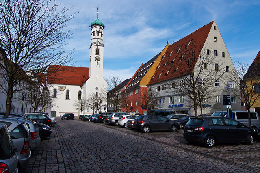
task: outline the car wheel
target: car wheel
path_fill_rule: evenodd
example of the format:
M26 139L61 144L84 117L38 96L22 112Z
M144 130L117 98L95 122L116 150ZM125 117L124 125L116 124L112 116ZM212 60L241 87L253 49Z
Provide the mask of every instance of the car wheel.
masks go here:
M205 139L204 143L206 147L212 147L215 145L215 141L216 142L214 137L212 136L207 136Z
M149 133L151 130L150 126L146 126L148 125L144 126L142 131L145 133Z
M177 132L177 130L176 126L172 125L171 127L171 131L176 132Z
M252 145L254 142L252 134L248 134L246 138L246 144L248 145Z

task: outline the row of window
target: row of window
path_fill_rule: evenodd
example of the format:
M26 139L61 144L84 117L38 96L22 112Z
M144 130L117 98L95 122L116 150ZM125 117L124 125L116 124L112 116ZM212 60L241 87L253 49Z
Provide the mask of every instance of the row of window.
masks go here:
M70 99L70 92L68 88L66 91L65 99L68 100ZM53 89L53 96L51 97L56 98L57 98L57 89ZM81 100L82 92L80 91L78 91L78 100Z
M134 91L131 91L129 94L129 96L132 96L134 93ZM139 89L136 89L135 92L135 94L138 94L139 93Z

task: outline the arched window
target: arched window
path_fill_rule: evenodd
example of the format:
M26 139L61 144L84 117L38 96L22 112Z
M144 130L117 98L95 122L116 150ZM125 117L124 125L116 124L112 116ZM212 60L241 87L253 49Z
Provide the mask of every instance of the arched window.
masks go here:
M99 48L96 48L96 55L99 55Z
M70 99L69 98L69 90L66 90L66 100Z
M78 100L81 100L81 96L82 92L80 91L78 91Z
M53 89L53 98L56 98L57 96L57 89Z

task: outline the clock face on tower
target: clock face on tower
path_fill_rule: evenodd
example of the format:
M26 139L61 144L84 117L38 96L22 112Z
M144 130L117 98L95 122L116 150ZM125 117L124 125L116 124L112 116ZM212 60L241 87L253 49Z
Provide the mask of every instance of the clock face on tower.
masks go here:
M95 61L100 61L100 57L98 56L96 56L95 59Z

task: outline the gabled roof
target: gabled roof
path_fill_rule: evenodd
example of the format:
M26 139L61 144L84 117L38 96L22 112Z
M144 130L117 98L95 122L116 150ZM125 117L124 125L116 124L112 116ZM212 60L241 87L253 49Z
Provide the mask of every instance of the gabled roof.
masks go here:
M126 90L132 90L139 87L140 83L140 81L144 78L146 74L152 66L153 64L156 60L160 54L161 53L159 53L147 62L146 63L141 65L134 75L130 80L126 86Z
M54 65L50 65L47 74L47 80L48 84L56 84L71 85L75 85L82 86L89 78L89 68L85 67L81 67L65 66Z
M260 51L259 51L256 57L253 62L250 66L247 72L244 77L244 79L254 78L256 77L260 77Z
M213 21L206 25L205 25L189 35L176 42L169 46L159 65L158 66L156 71L149 84L153 84L185 75L189 74L190 73L194 70L194 67L199 57L200 53L202 49L214 22L215 21Z

